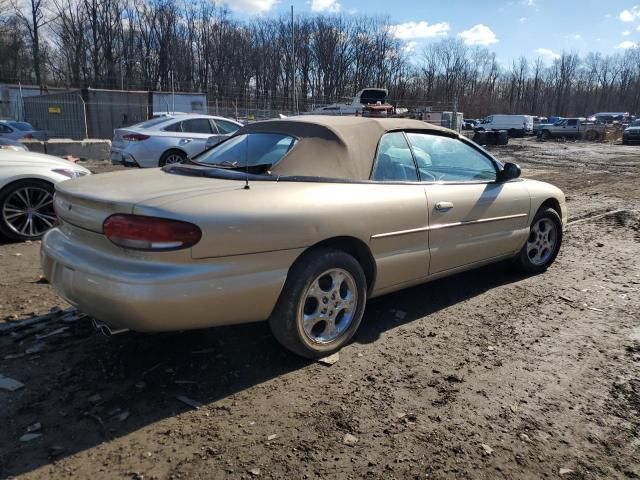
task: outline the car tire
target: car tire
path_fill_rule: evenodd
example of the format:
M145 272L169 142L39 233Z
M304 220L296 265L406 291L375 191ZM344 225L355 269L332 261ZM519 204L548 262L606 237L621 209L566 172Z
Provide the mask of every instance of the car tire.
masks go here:
M8 239L15 241L37 240L41 238L47 230L56 225L56 216L53 207L53 196L56 188L51 184L43 181L27 179L11 183L0 192L0 233ZM32 208L36 211L29 217L30 223L30 228L25 225L21 226L21 218L26 215L15 216L17 211L22 209L26 210ZM33 206L24 204L25 199L29 202L33 202ZM34 208L40 204L40 208Z
M541 135L543 139L547 140L551 138L551 135L549 131L547 130L543 130L542 135Z
M159 161L159 166L163 167L170 164L179 163L184 163L188 157L182 151L178 150L169 150L164 153L161 157Z
M352 337L360 325L366 304L367 284L362 267L354 257L339 250L319 248L303 254L290 269L281 294L269 320L270 327L277 340L287 349L303 357L311 359L324 357L335 352L344 346Z
M562 230L562 222L557 212L551 208L541 208L534 217L529 230L529 235L524 245L514 260L517 266L525 272L535 274L544 272L553 263L559 252L561 246L563 233Z

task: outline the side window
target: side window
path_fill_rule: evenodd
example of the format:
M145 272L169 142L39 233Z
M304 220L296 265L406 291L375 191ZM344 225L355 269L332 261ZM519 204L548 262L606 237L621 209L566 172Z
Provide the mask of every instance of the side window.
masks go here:
M575 119L570 119L572 120L568 120L567 125L570 126L576 126L577 124L577 120Z
M6 125L4 124L0 124L0 133L11 133L12 131L12 129Z
M215 123L218 129L220 134L232 134L236 132L240 127L235 124L234 123L223 120L215 120Z
M419 133L408 133L407 136L416 156L421 180L426 181L496 181L496 170L492 161L482 153L458 139L435 135Z
M371 178L372 180L381 181L418 181L416 169L411 151L402 132L386 133L380 140Z
M199 118L195 119L184 120L182 123L182 131L188 133L210 134L213 133L211 125L208 119L204 118Z
M176 122L174 123L169 125L163 129L164 131L175 132L182 132L181 125L182 122Z

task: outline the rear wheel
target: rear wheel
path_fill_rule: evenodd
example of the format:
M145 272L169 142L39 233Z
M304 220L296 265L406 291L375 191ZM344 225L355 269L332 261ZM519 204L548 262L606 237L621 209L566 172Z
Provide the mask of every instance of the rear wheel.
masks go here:
M553 262L557 256L562 242L562 222L557 212L550 208L539 210L531 225L529 235L525 244L516 258L516 262L521 269L529 273L540 273L545 271Z
M366 300L366 279L360 264L351 256L339 250L327 249L317 249L307 253L294 264L290 271L279 299L269 320L269 324L274 335L283 346L301 356L308 358L319 358L337 351L349 341L360 325L364 311Z
M22 241L39 239L50 228L56 224L57 218L53 206L53 199L54 189L53 185L37 180L22 180L9 185L0 194L0 233L12 240Z
M542 138L546 140L551 138L551 135L549 131L547 130L543 130L542 133Z
M187 157L184 153L178 150L170 150L165 152L160 159L159 164L161 167L166 165L178 163L184 163Z

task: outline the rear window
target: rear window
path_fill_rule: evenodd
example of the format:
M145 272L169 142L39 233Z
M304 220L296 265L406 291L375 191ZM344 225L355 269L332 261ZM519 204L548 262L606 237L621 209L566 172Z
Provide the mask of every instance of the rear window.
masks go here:
M150 128L169 121L170 119L166 117L159 117L161 118L156 118L152 119L133 125L133 127L145 129Z
M262 165L267 164L274 165L279 161L295 146L297 139L289 135L273 133L253 133L235 136L192 159L200 164L219 165L231 167L240 167Z
M19 130L24 131L29 131L33 130L33 129L32 125L26 122L9 122L9 124Z
M232 134L236 132L240 127L234 123L228 121L217 119L216 118L215 122L218 128L220 134Z

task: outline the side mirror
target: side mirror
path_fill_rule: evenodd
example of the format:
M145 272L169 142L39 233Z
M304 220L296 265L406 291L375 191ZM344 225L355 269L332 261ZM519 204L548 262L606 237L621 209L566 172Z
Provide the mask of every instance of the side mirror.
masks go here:
M502 170L498 172L497 179L498 182L504 182L520 177L521 173L520 167L516 164L508 162L504 164L504 166Z

